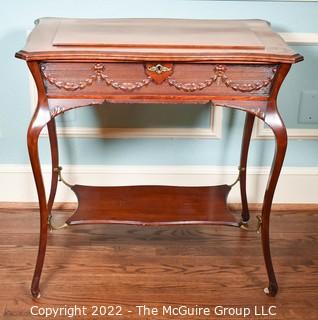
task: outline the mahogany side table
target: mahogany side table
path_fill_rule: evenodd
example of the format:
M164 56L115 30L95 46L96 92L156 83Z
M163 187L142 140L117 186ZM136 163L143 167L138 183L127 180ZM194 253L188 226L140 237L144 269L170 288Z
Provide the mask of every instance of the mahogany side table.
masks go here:
M241 192L242 208L241 220L237 221L227 208L226 199L233 185L224 185L204 187L144 186L103 187L67 184L75 193L79 202L77 211L60 227L83 224L108 223L152 225L193 224L216 224L245 228L249 219L249 213L246 192L246 166L251 134L255 117L264 121L275 134L276 149L259 219L263 251L269 282L264 292L274 297L278 289L270 253L269 224L272 200L283 162L287 145L286 129L277 108L276 100L280 87L292 64L303 60L302 56L293 52L277 34L272 31L268 22L260 20L188 20L166 19L83 19L43 18L37 20L24 49L16 53L16 58L25 59L37 85L38 102L27 133L28 148L39 200L40 214L40 232L39 249L31 289L33 297L40 298L39 284L45 256L49 228L58 229L53 223L51 213L59 178L64 182L59 164L55 117L73 108L98 105L104 102L173 103L206 103L245 111L246 115L238 177ZM45 193L38 148L39 134L47 125L51 149L52 169L51 188L48 201Z

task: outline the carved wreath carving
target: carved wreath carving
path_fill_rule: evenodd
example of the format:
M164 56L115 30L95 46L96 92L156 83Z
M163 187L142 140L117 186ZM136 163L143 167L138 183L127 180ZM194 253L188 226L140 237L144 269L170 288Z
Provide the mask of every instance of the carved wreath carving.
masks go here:
M260 89L269 85L272 81L274 77L277 70L276 67L272 69L272 76L267 78L266 80L257 81L250 83L242 83L244 84L236 83L228 77L225 73L226 71L226 66L222 65L216 65L214 69L214 74L208 79L201 82L190 82L186 83L180 82L170 77L168 79L168 83L172 86L179 90L187 92L192 92L203 89L210 86L215 82L218 84L221 82L235 91L245 92L249 92L256 91Z
M120 89L124 91L132 91L138 88L148 85L152 80L150 76L140 81L130 82L122 82L116 81L112 79L107 75L103 73L104 65L98 63L94 65L94 73L84 80L77 82L71 82L58 80L49 73L45 72L45 66L41 66L42 73L45 79L50 83L60 89L63 89L68 91L72 91L81 90L92 84L96 81L100 81L102 80L106 82L106 84L111 86L116 89Z
M98 63L93 66L93 74L89 75L86 79L76 82L65 81L59 80L46 71L45 65L41 67L42 73L45 79L51 84L60 89L71 91L81 90L92 84L96 81L103 81L108 85L116 89L119 89L125 91L132 91L148 85L153 81L158 84L160 84L150 73L146 78L139 81L131 82L123 82L117 81L109 77L104 71L105 68L103 64ZM277 70L276 67L272 68L272 75L264 80L259 80L249 83L237 83L230 79L226 74L226 66L218 64L214 67L214 71L210 78L207 79L200 82L181 82L169 76L167 80L170 86L172 86L181 91L190 92L201 90L210 86L214 83L218 85L221 83L235 91L246 92L252 92L268 86L273 80ZM152 70L147 69L148 72ZM157 70L154 69L155 74Z

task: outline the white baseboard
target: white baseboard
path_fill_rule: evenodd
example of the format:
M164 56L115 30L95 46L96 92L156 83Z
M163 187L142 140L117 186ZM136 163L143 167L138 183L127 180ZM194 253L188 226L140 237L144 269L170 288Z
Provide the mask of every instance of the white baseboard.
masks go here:
M233 182L237 176L237 167L196 166L103 166L79 165L77 166L64 166L63 175L66 180L71 183L114 186L119 185L139 185L146 184L171 185L188 186L213 185ZM318 203L318 167L285 167L282 172L274 199L274 203ZM37 197L31 169L28 165L0 165L0 202L37 202ZM250 167L248 171L248 198L251 203L261 203L267 180L269 168L259 167ZM57 202L75 202L76 198L72 192L60 182L56 199ZM239 188L237 184L229 195L229 202L234 203L240 202ZM43 172L46 186L48 187L50 182L50 166L43 166Z

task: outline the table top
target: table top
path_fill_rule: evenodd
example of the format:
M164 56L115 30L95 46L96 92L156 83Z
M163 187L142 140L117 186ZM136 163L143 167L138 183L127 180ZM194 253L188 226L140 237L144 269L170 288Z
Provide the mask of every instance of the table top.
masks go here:
M150 61L154 60L169 61L201 61L248 62L280 62L293 63L303 60L302 56L290 49L281 37L272 30L268 22L261 20L210 20L176 19L79 19L57 18L41 18L36 21L36 26L28 38L25 48L16 54L18 58L29 60L42 60L46 59L65 60L72 60L76 59L85 60L101 59L120 60L137 60Z

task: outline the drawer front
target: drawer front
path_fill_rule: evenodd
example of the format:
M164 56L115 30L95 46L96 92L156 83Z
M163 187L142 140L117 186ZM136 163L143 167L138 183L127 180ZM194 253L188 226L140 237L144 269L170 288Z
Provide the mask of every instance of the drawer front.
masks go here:
M277 67L276 65L243 65L188 63L149 63L145 64L139 63L68 63L64 62L54 63L49 62L41 64L41 70L47 93L49 97L74 96L97 97L122 95L126 94L139 96L143 95L152 96L162 95L169 96L220 96L224 97L239 96L268 96L270 92Z

